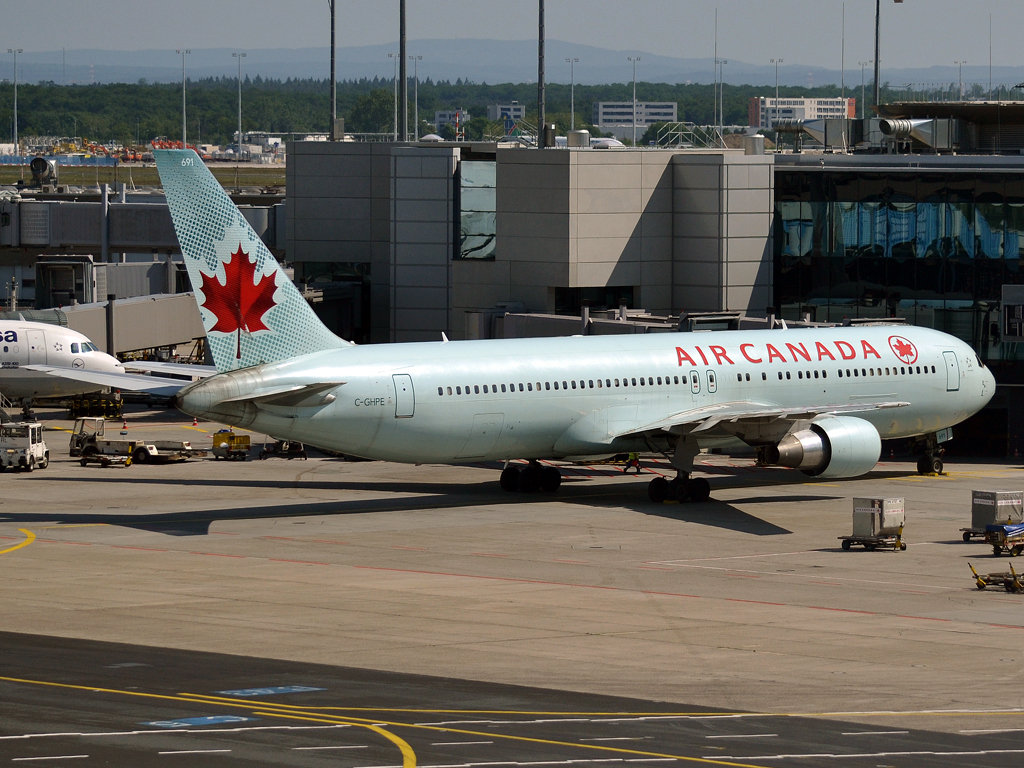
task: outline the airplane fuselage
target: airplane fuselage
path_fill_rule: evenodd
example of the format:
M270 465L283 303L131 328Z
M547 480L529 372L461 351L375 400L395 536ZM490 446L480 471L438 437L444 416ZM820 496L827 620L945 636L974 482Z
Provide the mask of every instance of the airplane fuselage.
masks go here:
M25 366L38 365L77 370L124 372L119 362L111 356L99 351L85 335L56 325L23 321L0 321L0 393L12 400L41 397L61 397L97 391L101 387L94 384L57 377L38 371L30 370Z
M883 439L922 435L955 425L982 409L995 392L994 377L968 345L953 337L927 328L884 326L389 344L331 350L218 375L186 388L179 397L179 406L188 413L363 457L405 462L451 463L514 458L554 458L603 455L648 447L644 438L628 435L673 414L743 402L766 407L841 406L890 402L901 406L850 414L871 423ZM731 424L727 419L699 436L700 443L733 436L755 445L778 441L790 423ZM317 391L304 401L259 400L259 394L326 383L340 382L328 391ZM654 440L661 445L673 430Z

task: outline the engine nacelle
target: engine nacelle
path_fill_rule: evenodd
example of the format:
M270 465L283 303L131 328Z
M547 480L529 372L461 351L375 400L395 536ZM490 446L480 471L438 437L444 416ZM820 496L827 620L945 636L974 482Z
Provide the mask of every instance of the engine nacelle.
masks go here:
M764 455L768 463L798 469L809 475L830 478L854 477L865 474L877 464L881 453L881 440L876 428L864 419L840 416L821 418L811 423L808 428L789 434L776 445L768 447Z

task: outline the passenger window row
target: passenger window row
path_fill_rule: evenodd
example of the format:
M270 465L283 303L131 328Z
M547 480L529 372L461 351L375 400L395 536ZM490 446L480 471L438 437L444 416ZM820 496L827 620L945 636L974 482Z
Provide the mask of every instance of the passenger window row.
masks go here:
M438 395L491 394L514 392L559 391L645 386L680 385L680 377L676 375L661 377L633 377L618 379L600 379L545 382L534 382L521 383L438 387ZM897 368L845 369L845 378L853 378L898 375L911 375L915 373L913 365ZM826 370L797 370L796 380L811 379L827 379L828 374ZM936 373L936 366L915 366L917 374ZM791 371L778 371L778 380L792 380L793 376ZM751 382L750 374L737 373L737 382ZM767 372L761 372L761 381L767 381ZM844 378L844 369L839 369L838 374L839 378ZM698 386L695 372L693 386ZM685 375L682 380L683 385L687 383Z
M616 378L545 382L536 382L482 385L475 385L438 387L438 396L479 394L492 394L513 392L558 391L628 387L636 387L680 385L680 376L672 376ZM685 376L681 383L686 384Z

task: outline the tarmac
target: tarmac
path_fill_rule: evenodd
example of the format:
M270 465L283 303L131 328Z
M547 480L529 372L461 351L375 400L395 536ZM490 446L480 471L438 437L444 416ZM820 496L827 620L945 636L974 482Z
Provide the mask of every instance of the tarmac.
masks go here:
M311 452L311 459L228 462L200 459L167 466L83 467L67 456L67 421L43 414L52 461L46 470L3 474L0 486L0 577L3 588L0 652L0 762L36 757L165 765L171 753L210 749L203 765L241 758L254 764L320 765L329 746L331 764L359 766L538 764L636 760L771 765L1019 765L1024 751L1024 595L976 588L967 563L983 573L1007 570L1016 560L994 557L990 546L962 541L960 529L970 524L971 489L1024 488L1024 469L1017 463L948 463L946 476L919 477L912 461L887 460L862 479L816 482L792 470L755 468L751 460L702 455L699 467L713 487L707 504L651 504L645 489L654 472L669 474L664 458L646 456L640 478L611 465L562 465L563 485L556 495L502 493L496 466L414 466L348 461ZM906 551L841 550L839 536L850 534L854 496L906 498ZM128 414L128 434L134 438L189 439L199 448L219 425L197 424L171 410ZM225 704L233 716L258 718L249 731L207 722L169 730L152 722L219 715L224 691L294 685L325 690L264 693ZM359 731L365 751L284 730L290 716L318 722L339 739ZM451 737L419 733L426 722L433 728L474 731ZM582 744L623 747L627 752L596 755ZM358 706L372 708L369 723L352 719ZM625 713L629 724L611 726L612 713Z

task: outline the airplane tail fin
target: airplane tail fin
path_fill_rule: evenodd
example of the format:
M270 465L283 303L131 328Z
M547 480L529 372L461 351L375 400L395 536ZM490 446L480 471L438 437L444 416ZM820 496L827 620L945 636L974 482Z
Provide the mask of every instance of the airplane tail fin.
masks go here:
M287 359L317 351L352 345L328 331L200 158L193 150L153 150L177 236L207 334L207 338L218 373Z

